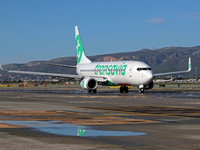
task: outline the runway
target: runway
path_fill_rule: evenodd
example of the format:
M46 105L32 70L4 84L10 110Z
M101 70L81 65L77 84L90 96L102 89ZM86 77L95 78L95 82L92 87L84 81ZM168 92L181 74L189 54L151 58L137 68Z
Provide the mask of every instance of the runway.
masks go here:
M148 91L144 94L138 94L137 89L131 89L129 94L120 94L117 89L100 88L97 94L89 94L81 89L77 86L71 86L51 86L45 87L41 86L37 87L21 88L17 87L9 88L0 87L0 139L1 149L112 149L189 149L200 149L200 90L193 87L177 88L156 88Z

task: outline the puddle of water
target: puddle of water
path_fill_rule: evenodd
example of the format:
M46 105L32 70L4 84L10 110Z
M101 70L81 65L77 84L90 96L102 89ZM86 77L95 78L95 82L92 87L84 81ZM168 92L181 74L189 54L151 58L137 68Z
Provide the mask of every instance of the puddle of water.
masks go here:
M15 119L22 118L26 118L26 116L0 116L0 119Z
M13 119L18 117L10 116L0 116L0 119Z
M142 95L156 95L155 96L154 98L186 98L200 98L200 93L195 93L191 91L189 92L185 92L187 93L181 92L148 92ZM83 90L51 90L29 90L25 89L17 90L12 90L9 89L5 90L0 90L0 92L18 92L35 93L44 93L61 94L82 94L80 95L84 94L88 95L87 91ZM119 92L118 91L114 91L110 90L111 91L98 91L98 94L99 92L101 96L103 93L103 96L107 94L112 94L121 96L125 96L123 94L119 94ZM138 94L138 92L134 91L129 91L131 92L127 94L125 94L130 96L135 95L140 95L142 94ZM147 97L142 97L145 98L149 98ZM91 95L90 93L89 95Z
M2 123L10 124L14 125L18 125L27 126L43 132L46 132L52 134L68 136L79 136L90 137L109 136L137 136L146 135L147 133L138 132L124 131L111 131L99 130L95 130L94 127L80 126L67 123L65 123L57 121L2 121Z
M185 98L200 98L200 93L191 93L193 92L188 93L176 92L159 92L155 93L152 93L158 97L155 98L159 98L160 95L164 95L168 96L168 98L174 97L175 98L180 98L178 97ZM165 98L167 97L163 97L161 98Z

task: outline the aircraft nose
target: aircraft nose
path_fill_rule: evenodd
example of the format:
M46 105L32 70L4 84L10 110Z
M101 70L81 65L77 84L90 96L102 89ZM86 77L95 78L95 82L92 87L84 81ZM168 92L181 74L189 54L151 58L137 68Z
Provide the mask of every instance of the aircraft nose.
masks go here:
M153 76L153 72L147 72L145 73L145 77L147 81L147 82L152 81L154 74Z

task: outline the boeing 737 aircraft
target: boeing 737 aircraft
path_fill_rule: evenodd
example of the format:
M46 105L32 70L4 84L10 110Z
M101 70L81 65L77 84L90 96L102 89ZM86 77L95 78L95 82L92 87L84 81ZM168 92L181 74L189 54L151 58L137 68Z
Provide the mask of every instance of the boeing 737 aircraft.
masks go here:
M48 64L52 65L75 68L78 75L64 74L47 73L39 72L19 71L13 70L7 70L7 72L14 73L28 74L37 75L41 75L57 77L71 78L78 79L80 80L80 84L82 88L88 90L88 92L91 92L96 93L98 85L120 85L120 93L124 93L122 92L128 93L128 87L126 86L136 86L140 89L139 90L140 93L144 93L144 90L152 89L154 85L153 81L153 77L166 75L186 73L191 71L191 58L189 58L188 70L186 71L181 71L164 73L154 74L150 66L147 64L143 62L139 61L122 61L100 62L91 62L85 55L78 28L79 27L75 26L75 36L76 44L77 60L77 64L78 65L74 66L59 64L54 64L50 63ZM2 70L4 69L0 66Z

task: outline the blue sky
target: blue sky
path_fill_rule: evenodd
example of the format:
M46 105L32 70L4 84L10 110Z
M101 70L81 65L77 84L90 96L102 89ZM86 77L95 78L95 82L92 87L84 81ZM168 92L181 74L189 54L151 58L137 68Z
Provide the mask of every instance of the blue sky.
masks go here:
M160 48L168 46L174 46L189 47L199 45L200 19L200 0L75 0L77 1L69 0L0 0L0 64L17 63L24 63L37 60L47 60L59 57L76 56L75 47L74 26L78 25L86 55L90 56L94 55L121 52L137 51L145 48L152 49Z

